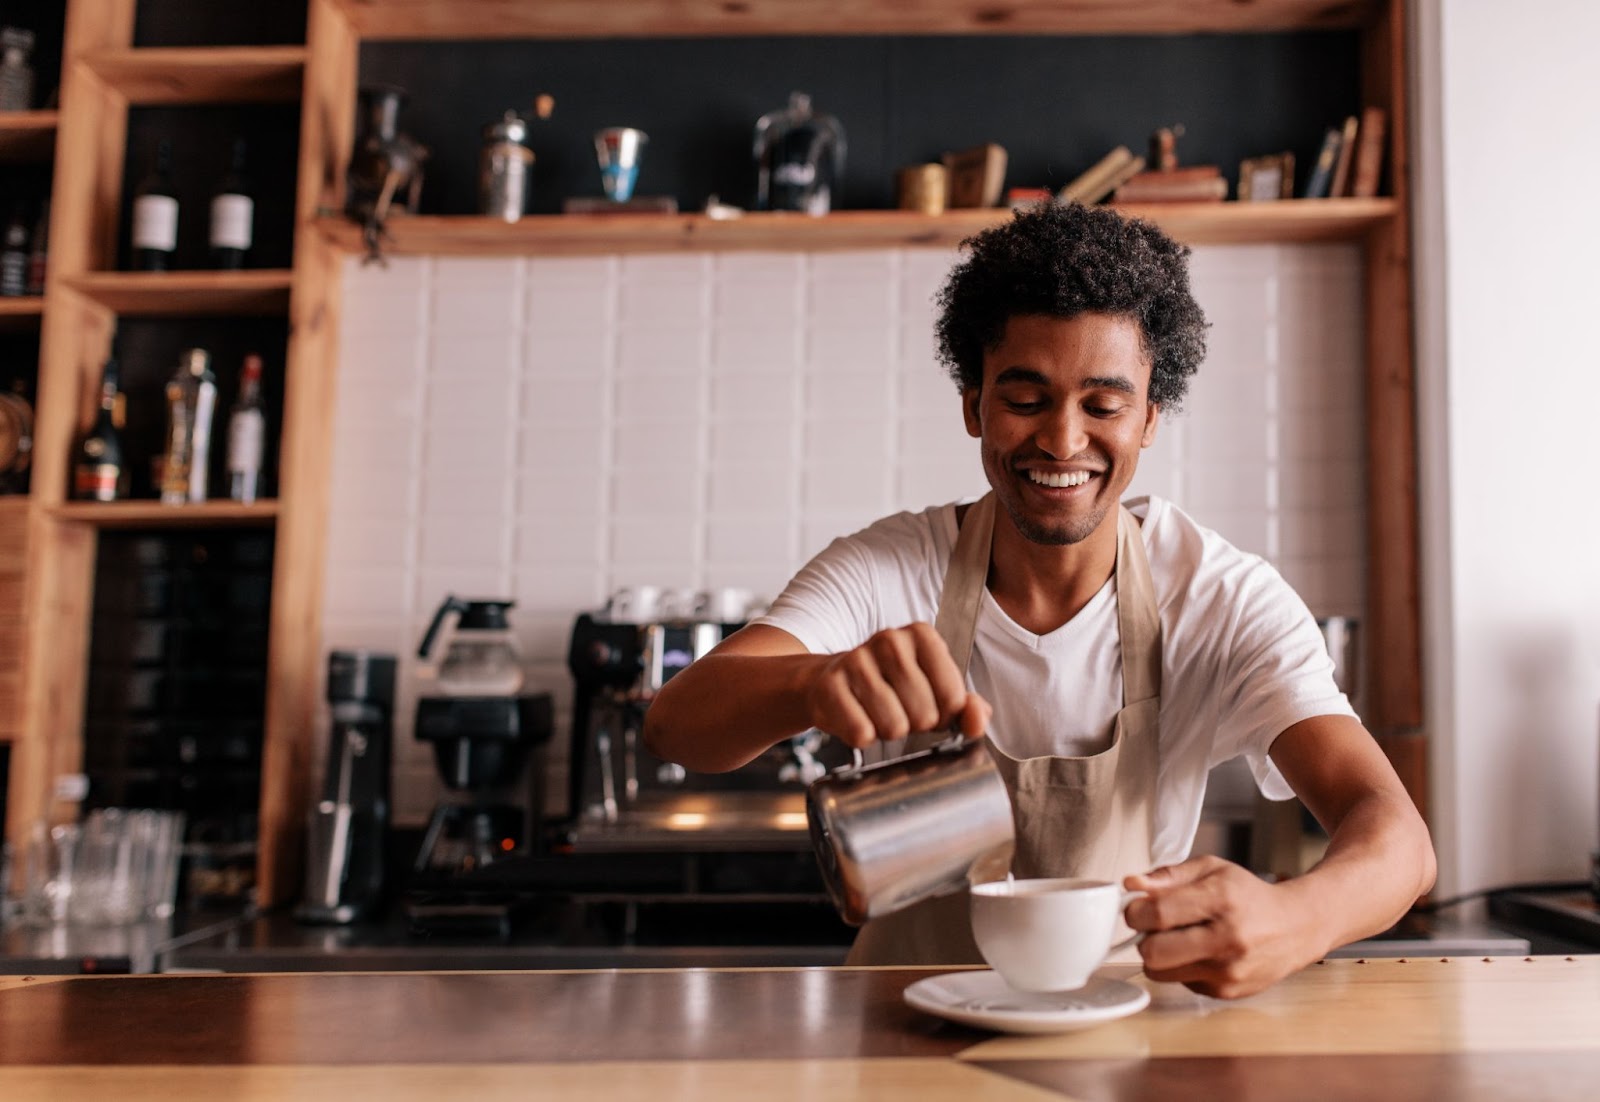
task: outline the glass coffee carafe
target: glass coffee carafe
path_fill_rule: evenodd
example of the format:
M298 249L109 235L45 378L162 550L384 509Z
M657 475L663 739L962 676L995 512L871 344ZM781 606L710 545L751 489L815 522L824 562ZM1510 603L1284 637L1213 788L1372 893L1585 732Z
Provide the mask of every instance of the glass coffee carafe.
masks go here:
M521 691L524 676L513 634L507 622L506 611L515 606L511 600L467 600L448 595L436 611L419 647L418 656L436 665L437 686L441 693L451 696L509 696Z

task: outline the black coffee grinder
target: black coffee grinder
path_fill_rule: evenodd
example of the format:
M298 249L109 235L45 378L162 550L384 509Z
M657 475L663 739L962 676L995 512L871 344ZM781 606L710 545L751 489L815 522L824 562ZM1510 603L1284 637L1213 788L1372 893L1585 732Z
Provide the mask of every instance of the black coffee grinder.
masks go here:
M311 810L308 825L308 863L304 898L294 912L299 920L311 923L347 924L372 913L384 894L385 846L389 826L391 721L394 697L396 657L367 651L335 651L329 654L326 691L331 721L327 767L322 797Z
M553 706L548 693L522 693L523 675L506 613L514 604L508 600L465 600L450 595L439 607L419 649L419 657L436 663L437 694L418 697L414 737L432 744L439 775L454 794L434 809L413 866L413 888L430 893L447 892L488 865L512 855L538 852L541 846L543 768L539 751L553 730Z

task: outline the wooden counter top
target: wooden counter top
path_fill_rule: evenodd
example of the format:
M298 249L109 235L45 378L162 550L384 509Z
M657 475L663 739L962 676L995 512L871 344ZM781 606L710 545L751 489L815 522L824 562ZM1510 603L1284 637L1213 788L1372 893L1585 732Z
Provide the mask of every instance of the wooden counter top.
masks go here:
M1150 984L1153 1004L1138 1015L1082 1032L1040 1037L1003 1036L943 1023L905 1007L900 993L927 970L889 969L303 974L9 979L0 983L0 1099L112 1099L535 1097L690 1099L800 1098L1031 1099L1417 1099L1592 1098L1600 1078L1600 956L1325 961L1249 1000L1218 1003L1174 986Z

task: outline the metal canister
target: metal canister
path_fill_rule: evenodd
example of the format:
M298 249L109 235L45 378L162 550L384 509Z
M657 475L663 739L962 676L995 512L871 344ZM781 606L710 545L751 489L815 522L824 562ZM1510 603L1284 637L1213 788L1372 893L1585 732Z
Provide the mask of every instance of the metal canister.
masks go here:
M480 157L480 213L512 222L518 221L526 210L534 154L525 143L528 136L528 122L513 110L507 110L503 118L483 128L483 144Z
M844 920L854 926L890 914L919 901L1008 875L1015 844L1015 829L1009 793L983 740L966 740L958 735L927 749L873 765L841 768L813 782L807 792L807 809L812 842L829 895Z

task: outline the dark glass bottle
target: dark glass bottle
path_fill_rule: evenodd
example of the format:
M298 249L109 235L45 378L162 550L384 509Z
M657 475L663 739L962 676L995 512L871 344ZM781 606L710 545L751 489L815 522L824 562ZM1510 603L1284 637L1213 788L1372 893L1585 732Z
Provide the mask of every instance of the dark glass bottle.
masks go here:
M238 396L230 414L227 438L227 464L229 479L229 496L232 500L245 503L255 502L260 494L265 441L265 416L261 394L262 356L251 353L243 359Z
M126 496L127 470L123 454L117 416L119 380L118 362L114 355L107 359L102 376L100 400L94 424L80 441L75 458L73 473L73 497L82 500L109 502Z
M230 166L210 203L210 247L213 266L220 269L239 269L244 267L253 239L254 204L247 181L245 168L247 148L244 140L240 137L233 142Z
M0 242L0 295L11 297L25 295L27 291L29 255L29 232L24 206L20 202L13 205Z
M169 270L176 247L179 212L179 202L174 192L171 179L171 143L164 139L159 143L152 171L141 184L134 200L132 216L133 225L132 234L133 265L138 270L161 271Z
M40 212L34 226L28 259L27 282L27 293L31 295L40 295L44 293L48 262L48 243L50 208L50 199L46 198L41 204Z

